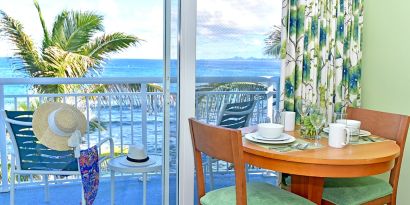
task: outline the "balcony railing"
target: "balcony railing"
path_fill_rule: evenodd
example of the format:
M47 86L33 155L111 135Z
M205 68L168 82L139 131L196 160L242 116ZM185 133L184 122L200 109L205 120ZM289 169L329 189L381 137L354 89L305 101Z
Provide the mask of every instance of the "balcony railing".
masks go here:
M4 78L0 79L0 109L12 110L33 109L40 104L49 101L58 101L74 105L84 112L89 123L85 143L88 147L97 143L106 136L113 136L118 153L124 153L127 144L138 142L146 146L149 154L162 154L163 103L164 93L158 90L150 92L147 88L150 84L162 85L163 78L145 78ZM266 118L278 104L275 91L279 88L279 77L198 77L197 81L198 85L210 83L249 82L257 83L265 85L267 90L251 91L197 91L196 117L210 123L215 123L220 108L223 103L251 100L258 100L250 123L255 124ZM57 84L74 84L79 85L102 84L117 87L129 84L140 84L139 91L124 91L120 89L95 93L78 93L40 94L28 92L33 85L55 85ZM0 118L0 139L2 183L3 192L8 186L8 162L10 158L11 141L7 139L4 123ZM171 89L172 102L170 111L171 135L171 164L171 172L176 171L176 131L177 109L176 105L177 93ZM14 86L22 86L28 93L8 93ZM30 176L23 183L36 183L36 177ZM171 78L172 87L176 87L176 78ZM226 171L226 166L217 165L217 169L222 169Z

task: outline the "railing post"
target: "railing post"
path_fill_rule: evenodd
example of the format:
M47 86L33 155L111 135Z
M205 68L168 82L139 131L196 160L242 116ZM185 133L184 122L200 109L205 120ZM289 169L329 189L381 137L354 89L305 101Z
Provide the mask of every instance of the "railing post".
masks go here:
M140 89L141 97L141 120L142 138L142 142L146 150L147 148L147 101L149 96L147 94L147 84L145 83L141 83L141 91Z
M8 173L7 154L6 137L5 122L4 122L2 117L0 117L0 147L1 161L1 165L2 181L1 192L7 192L9 191L8 180ZM0 84L0 110L4 110L5 108L5 100L4 89L4 85Z
M274 98L273 100L274 92L274 79L275 78L271 77L267 84L267 117L270 117L268 118L273 119L273 108Z
M279 110L280 106L281 92L280 84L281 82L280 77L274 77L273 79L275 86L276 84L275 89L275 95L276 105L275 103L276 110Z

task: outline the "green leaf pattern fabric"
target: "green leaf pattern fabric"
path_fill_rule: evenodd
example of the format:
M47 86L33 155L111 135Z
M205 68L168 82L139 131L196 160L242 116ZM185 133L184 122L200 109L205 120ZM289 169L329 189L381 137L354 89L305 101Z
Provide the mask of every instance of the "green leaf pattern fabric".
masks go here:
M282 58L280 108L290 111L294 111L296 101L304 99L313 103L318 103L327 110L330 117L333 112L342 110L348 106L360 107L361 90L360 86L362 57L363 0L284 0L282 10L282 45L281 54Z

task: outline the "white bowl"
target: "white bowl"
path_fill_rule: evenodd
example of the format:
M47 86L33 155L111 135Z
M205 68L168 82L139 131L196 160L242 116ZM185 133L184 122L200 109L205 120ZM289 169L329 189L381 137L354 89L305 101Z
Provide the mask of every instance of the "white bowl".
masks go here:
M356 128L360 128L361 124L361 122L356 120L342 119L335 121L339 124L344 124L348 127Z
M262 124L258 124L258 134L264 138L270 139L274 139L280 137L283 132L284 126L280 124L268 123L260 123Z

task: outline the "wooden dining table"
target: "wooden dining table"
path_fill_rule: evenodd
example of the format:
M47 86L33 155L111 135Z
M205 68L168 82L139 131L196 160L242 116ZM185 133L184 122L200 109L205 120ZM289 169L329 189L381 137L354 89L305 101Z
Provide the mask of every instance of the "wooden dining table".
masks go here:
M384 173L392 169L395 162L395 158L399 156L400 152L399 146L393 140L356 145L348 145L343 148L333 148L328 146L327 138L322 137L320 141L322 148L310 149L286 152L279 152L254 143L245 139L243 140L244 156L246 163L262 168L289 174L292 176L291 180L290 191L312 201L317 204L321 204L325 178L339 178L362 177ZM250 133L256 131L256 127L242 128L242 133ZM286 133L300 139L300 131L286 132Z

